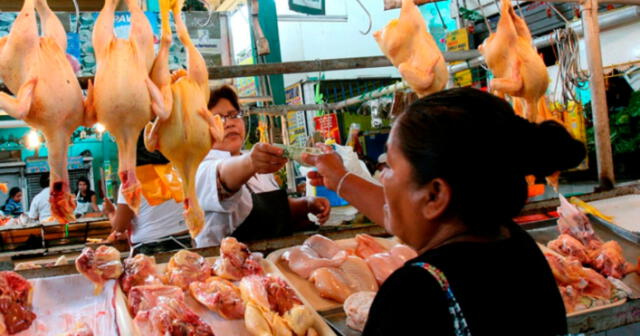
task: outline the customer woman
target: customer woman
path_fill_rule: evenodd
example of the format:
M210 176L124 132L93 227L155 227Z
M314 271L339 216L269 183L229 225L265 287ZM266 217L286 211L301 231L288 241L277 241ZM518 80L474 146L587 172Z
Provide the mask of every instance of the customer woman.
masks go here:
M22 202L22 198L23 194L20 188L14 187L10 189L8 197L2 209L5 215L15 217L19 217L23 212Z
M295 230L303 228L310 224L307 214L314 214L322 224L328 219L330 205L327 199L314 197L302 198L289 198L285 190L278 187L273 175L286 164L282 149L265 143L256 144L249 153L241 152L245 141L246 131L237 95L231 87L223 86L211 92L208 107L214 115L220 115L225 123L225 133L223 141L215 144L212 150L199 166L196 177L196 189L200 203L205 212L205 228L195 239L197 247L218 246L224 237L231 235L242 241L249 241L289 235Z
M378 187L346 172L336 154L330 153L304 158L308 163L316 165L319 173L311 176L314 184L324 184L335 190L369 217L416 250L419 255L392 274L381 287L371 307L364 335L561 335L567 332L566 317L562 299L546 260L533 239L510 219L521 211L528 195L524 177L529 174L543 176L578 165L585 155L584 145L572 138L562 126L554 122L534 124L516 116L508 103L497 97L474 89L466 88L443 91L417 100L395 121L387 145L387 167L382 175L382 187Z
M80 177L77 182L76 201L77 205L75 211L76 215L83 215L87 213L94 212L100 212L97 203L97 197L94 191L91 190L89 180L85 177Z

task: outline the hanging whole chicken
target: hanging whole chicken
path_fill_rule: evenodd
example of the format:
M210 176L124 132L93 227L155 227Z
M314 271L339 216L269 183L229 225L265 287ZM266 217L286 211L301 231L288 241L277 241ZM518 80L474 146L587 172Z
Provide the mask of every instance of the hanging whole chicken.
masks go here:
M432 36L428 31L422 15L413 0L403 0L399 19L392 20L384 29L373 34L381 50L399 71L402 77L416 94L420 97L442 90L446 85L448 78L448 73L443 56Z
M154 58L153 33L149 22L135 0L126 0L131 16L131 32L128 40L117 38L114 33L114 12L120 0L105 0L104 6L95 23L92 39L96 55L97 67L94 87L89 86L87 102L87 111L93 117L98 119L115 138L118 146L119 174L122 184L122 193L130 208L137 213L140 204L141 186L135 174L136 158L136 146L138 137L145 124L152 119L152 113L165 120L168 116L168 112L165 108L160 91L149 77Z
M491 81L490 86L501 94L507 94L513 97L518 97L523 99L525 103L523 116L531 122L541 122L543 117L538 111L538 104L544 97L549 81L547 70L544 62L533 45L531 35L525 21L516 14L509 0L502 0L501 14L496 31L489 36L478 49L483 56L494 77Z
M69 192L69 179L67 169L67 151L72 133L82 124L92 125L91 120L84 120L84 112L82 92L71 65L66 57L67 39L64 28L59 20L49 7L46 0L26 0L12 27L9 35L0 39L0 76L10 91L18 96L14 97L0 92L0 108L14 118L23 120L43 133L47 143L50 172L50 201L52 214L57 221L64 223L74 220L75 199ZM40 18L43 36L39 36L35 13L36 9Z
M176 169L182 181L186 196L184 200L185 209L184 216L192 238L199 234L204 224L204 213L198 203L195 188L195 174L200 163L210 150L214 141L220 141L224 133L223 125L219 116L213 117L207 107L209 96L208 73L205 61L192 42L181 16L181 9L185 0L160 0L162 27L162 40L160 49L151 72L151 77L161 90L165 104L170 113L166 121L159 118L145 127L145 145L149 151L160 150L171 162ZM171 41L171 30L169 24L169 11L171 7L180 41L185 45L188 57L188 67L186 71L182 69L170 75L168 60Z

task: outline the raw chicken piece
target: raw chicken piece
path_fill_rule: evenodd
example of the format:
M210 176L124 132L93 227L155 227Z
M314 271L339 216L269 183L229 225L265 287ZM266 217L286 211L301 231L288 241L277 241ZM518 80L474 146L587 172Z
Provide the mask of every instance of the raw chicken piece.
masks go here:
M442 90L445 86L449 77L444 58L435 41L428 31L422 15L412 0L403 0L399 19L394 19L381 31L376 31L373 35L381 50L399 71L402 77L416 93L420 97Z
M117 38L114 33L114 13L119 0L105 0L104 6L97 18L94 27L92 39L95 52L97 67L94 86L90 83L87 93L87 112L93 119L97 118L115 138L118 146L119 175L122 183L122 193L130 208L137 214L140 203L141 185L135 174L137 140L141 131L154 114L165 121L169 117L168 106L164 105L161 92L148 76L154 62L154 36L149 22L136 0L125 0L131 15L131 32L128 40Z
M353 256L349 256L338 268L320 268L312 273L310 280L317 288L321 296L327 298L340 302L344 302L348 296L354 293L362 291L378 291L378 284L376 278L369 268L366 262L360 258Z
M612 289L613 287L610 281L597 272L591 269L587 268L583 268L583 275L588 284L583 290L584 295L592 296L597 298L606 299L610 299L612 295Z
M401 244L397 244L389 251L391 255L402 262L402 264L406 263L408 261L417 257L418 256L415 250L405 245Z
M140 335L151 336L181 335L198 336L215 336L210 326L200 319L200 317L196 314L181 300L168 297L159 297L157 301L157 305L148 310L139 311L134 318L134 325Z
M571 313L575 311L580 298L580 293L576 289L571 286L559 286L560 292L562 297L566 312Z
M213 267L215 274L223 278L234 281L239 280L248 275L260 275L264 273L261 264L263 256L259 253L251 253L247 246L236 239L232 237L226 237L221 241L220 252L221 256L215 262Z
M627 274L637 270L632 264L628 263L622 254L622 247L615 241L608 241L602 245L599 249L591 252L590 257L592 266L601 273L606 276L611 276L618 279L622 279Z
M562 234L567 234L577 239L589 250L593 250L599 248L602 244L601 240L596 235L589 219L582 211L572 204L563 196L559 194L560 205L557 209L559 216L557 223L558 229Z
M166 156L177 170L182 182L185 193L184 206L185 221L192 237L196 237L201 231L204 224L204 213L199 204L195 188L195 174L200 163L211 149L214 140L221 141L224 134L224 126L219 116L213 116L207 108L209 98L208 73L205 61L190 39L186 26L182 20L181 10L185 0L165 0L161 0L162 40L160 49L151 72L151 78L162 92L165 106L169 111L168 117L159 118L145 127L145 145L149 151L158 150ZM179 37L186 49L188 62L188 71L180 70L172 76L169 71L169 50L172 36L169 21L169 10L171 6Z
M239 286L243 299L246 303L245 317L245 327L254 335L293 335L292 330L297 335L304 335L309 332L314 320L312 312L303 305L291 287L281 278L271 275L263 276L251 275L242 279Z
M367 321L369 311L377 292L362 291L364 292L358 292L348 297L344 303L343 308L347 316L347 325L351 328L356 330L362 332Z
M367 291L371 291L376 292L378 289L378 284L374 275L365 261L360 258L353 256L349 256L339 268L343 271L348 281L351 288L354 292Z
M245 306L241 296L240 289L230 282L219 277L212 277L203 282L192 282L189 287L192 297L209 309L216 312L226 319L241 319L244 315Z
M331 258L337 254L342 250L334 241L320 234L316 234L305 240L306 241L302 244L312 249L317 253L319 257L324 258Z
M95 251L91 247L86 247L75 261L76 269L89 280L94 283L95 287L94 291L94 295L97 295L101 293L105 282L110 279L118 279L124 270L120 258L120 252L113 247L103 245L98 247Z
M154 284L158 285L162 284L158 274L157 274L155 258L143 254L139 254L134 257L125 259L124 264L124 274L122 275L121 282L122 288L125 293L128 293L133 286L150 285Z
M38 269L42 268L42 265L32 262L23 262L16 264L16 266L14 268L15 271L24 270L34 269Z
M46 0L25 0L20 13L15 20L8 36L0 38L0 76L8 88L16 97L10 96L4 93L0 93L0 108L16 119L20 119L44 133L49 155L48 160L50 168L50 202L52 215L60 224L74 220L75 198L70 193L69 180L67 168L67 153L72 133L82 124L89 126L93 123L85 119L82 94L80 86L66 55L67 37L63 25L49 7ZM43 36L39 36L34 7L40 17Z
M270 309L281 315L283 315L297 305L301 305L302 303L293 290L282 278L271 275L267 275L260 278L261 282L265 289L267 294Z
M345 301L354 292L351 287L351 285L345 274L341 269L333 267L322 267L315 270L311 275L309 279L315 286L321 296L341 303Z
M179 301L184 301L184 292L179 287L163 285L144 285L134 287L129 291L127 302L130 310L134 316L140 311L150 310L151 309L159 304L158 300L162 297L175 299Z
M4 335L7 333L12 335L29 328L36 316L32 311L31 302L32 304L32 293L33 289L29 281L25 279L17 273L10 271L0 271L0 335Z
M190 283L197 281L203 282L212 275L212 269L210 263L203 257L196 253L186 250L181 250L172 256L165 271L165 283L179 287L184 290L188 289Z
M347 254L345 250L340 251L331 258L323 258L319 256L317 252L308 246L304 245L289 248L282 256L283 259L288 262L288 266L293 272L306 279L310 276L312 272L322 267L336 267L342 264L346 260Z
M547 245L547 247L556 252L566 257L574 257L583 264L588 264L590 260L587 249L585 247L580 241L567 234L561 234L557 239L550 241Z
M570 258L563 258L550 253L543 253L548 262L557 283L561 286L565 286L572 285L575 289L580 290L584 289L589 284L585 278L582 265L577 260Z
M490 86L502 94L507 94L513 97L522 97L525 102L525 118L533 122L538 122L542 121L538 112L538 103L544 97L549 81L546 66L533 45L531 35L525 21L516 15L510 0L501 0L501 13L496 32L491 34L478 49L483 55L488 66L495 78L491 80Z
M407 261L417 257L417 253L409 247L398 243L387 252L378 253L368 256L365 260L380 285L396 270L404 265Z
M387 252L386 248L378 242L377 242L375 238L369 235L365 234L359 234L355 236L356 243L357 241L356 255L364 259L374 254L379 253Z

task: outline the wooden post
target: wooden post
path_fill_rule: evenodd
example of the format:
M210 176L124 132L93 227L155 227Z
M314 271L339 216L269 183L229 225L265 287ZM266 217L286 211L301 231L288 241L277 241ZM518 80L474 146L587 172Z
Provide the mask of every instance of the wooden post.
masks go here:
M615 182L610 133L608 110L605 88L600 39L600 30L598 22L598 0L584 0L581 4L582 10L582 22L584 30L584 36L589 73L590 74L589 83L591 95L591 104L594 123L596 150L600 189L608 190L613 188Z

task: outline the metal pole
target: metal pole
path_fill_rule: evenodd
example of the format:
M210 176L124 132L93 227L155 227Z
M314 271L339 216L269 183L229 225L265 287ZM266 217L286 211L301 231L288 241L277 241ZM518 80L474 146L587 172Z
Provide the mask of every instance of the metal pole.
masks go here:
M290 159L286 165L286 170L288 191L291 193L296 192L297 188L295 181L295 177L293 163ZM288 129L287 116L282 114L280 117L282 128L282 132L283 144L290 145L290 142Z
M600 188L604 190L608 190L612 189L615 183L611 143L607 102L606 97L600 40L600 29L598 23L598 0L584 0L581 4L583 25L587 59L590 75L589 81L592 101L591 104L594 123L597 160Z

